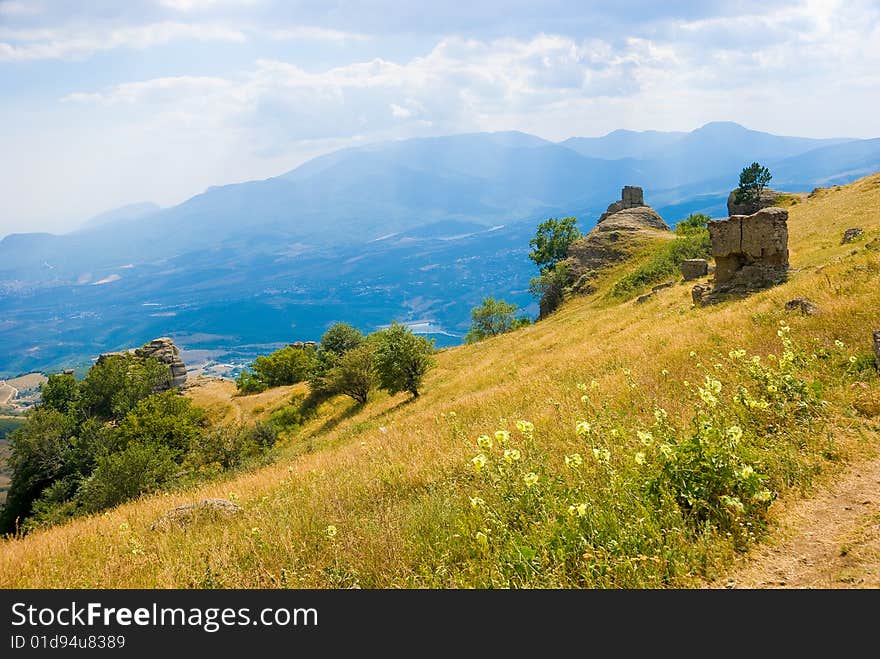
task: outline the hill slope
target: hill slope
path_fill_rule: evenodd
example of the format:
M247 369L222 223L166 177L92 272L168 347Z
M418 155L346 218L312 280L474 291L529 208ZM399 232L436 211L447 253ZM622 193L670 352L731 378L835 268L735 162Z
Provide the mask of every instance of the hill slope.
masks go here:
M672 502L659 504L667 518L644 506L645 476L653 473L664 452L684 445L695 409L710 415L733 414L732 395L749 377L737 375L735 349L762 356L762 373L771 373L784 350L780 320L797 344L798 375L808 387L780 400L775 379L763 381L768 394L751 388L749 396L770 397L783 424L747 440L753 418L747 414L724 421L745 431L741 456L768 476L764 484L785 498L839 472L844 464L876 454L880 439L880 380L871 363L870 331L880 324L880 253L864 247L880 236L880 175L875 174L842 189L827 189L790 208L791 281L743 300L706 308L692 307L689 284L662 289L645 304L611 302L604 294L631 264L609 271L597 295L571 301L546 320L512 334L442 352L418 400L378 396L362 409L336 400L319 419L288 440L287 455L278 464L191 492L145 498L108 513L0 544L0 587L189 587L592 586L597 587L694 586L723 574L741 552L763 536L760 526L738 515L734 499L717 524L730 524L728 534L712 525L693 531ZM215 496L233 498L246 509L242 518L218 523L207 520L183 531L153 532L149 525L167 509L180 503ZM786 300L806 295L822 309L817 316L800 316L784 310ZM795 424L794 414L816 394L828 402ZM860 225L867 235L858 243L840 245L843 230ZM491 449L477 447L477 436L505 429ZM486 471L475 471L472 459L480 451L495 456ZM670 448L662 440L667 416L679 435ZM501 458L499 440L522 453ZM736 460L734 476L755 483ZM716 376L719 381L718 407L710 406ZM707 387L708 400L691 383ZM758 489L754 501L768 501ZM653 431L653 440L636 432Z

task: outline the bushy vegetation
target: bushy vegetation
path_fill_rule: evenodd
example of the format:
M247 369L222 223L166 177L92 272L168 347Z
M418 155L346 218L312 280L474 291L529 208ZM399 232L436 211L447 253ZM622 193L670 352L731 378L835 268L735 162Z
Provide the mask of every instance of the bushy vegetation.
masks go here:
M568 247L582 235L576 224L578 220L574 217L565 217L561 219L550 218L538 225L535 237L530 240L531 251L529 257L538 267L542 273L553 268L559 262L567 257Z
M516 329L531 324L531 319L526 316L520 317L515 316L519 309L517 305L507 303L503 300L497 300L492 297L485 297L480 306L471 309L472 326L465 338L465 343L475 343L490 337L499 335Z
M779 327L783 354L764 359L738 348L708 367L692 355L704 377L699 383L682 383L692 409L690 418L677 424L661 406L654 409L652 425L636 425L622 410L609 409L597 382L577 384L582 412L567 421L569 438L563 461L548 452L541 430L528 420L505 421L499 429L476 438L470 465L473 489L457 523L466 547L457 550L481 570L464 570L454 578L475 587L649 587L676 585L707 545L722 540L743 551L766 531L768 507L786 486L808 483L816 456L827 450L821 431L825 414L819 386L807 375L820 356L807 354L790 339L788 325ZM840 350L824 355L846 379L846 353ZM633 393L641 386L628 369L621 372Z
M567 263L557 263L554 267L547 270L538 276L530 280L529 290L539 301L539 319L545 318L559 307L565 299L565 291L572 282Z
M679 276L681 262L686 259L705 258L711 254L711 243L708 231L705 227L709 218L703 215L691 215L676 226L676 237L657 247L646 262L624 276L615 283L611 291L612 296L618 298L629 298L642 292L648 287L671 277Z
M316 369L318 362L315 349L310 347L302 347L286 346L266 356L259 356L249 366L249 370L242 371L236 382L239 390L243 393L257 393L272 387L290 385L307 380Z
M74 516L99 511L171 484L175 478L216 472L239 466L244 460L266 451L278 436L265 429L226 428L208 429L203 411L172 389L153 394L155 388L167 383L168 368L154 359L143 360L132 355L115 355L104 358L91 368L82 382L70 374L51 375L42 390L42 403L29 413L24 424L10 435L12 481L0 521L0 531L7 533L57 523Z
M539 318L544 318L557 308L563 302L565 289L570 283L568 269L563 262L567 256L569 247L583 235L576 226L577 219L573 217L566 217L561 220L550 218L538 225L535 237L530 240L531 251L529 257L539 267L539 275L531 279L529 291L539 299Z
M392 395L404 391L417 398L420 394L420 389L425 375L436 363L433 357L434 349L434 341L415 334L403 324L393 323L390 327L376 333L375 338L376 344L375 361L380 387Z

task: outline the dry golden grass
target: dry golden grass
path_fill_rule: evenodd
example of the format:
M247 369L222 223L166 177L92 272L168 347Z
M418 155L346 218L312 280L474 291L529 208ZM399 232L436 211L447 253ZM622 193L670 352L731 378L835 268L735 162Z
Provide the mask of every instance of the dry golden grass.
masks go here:
M215 424L238 423L251 423L268 419L272 412L284 406L297 396L304 396L309 392L306 384L300 384L274 388L257 394L247 395L238 395L235 383L230 380L202 376L190 382L185 390L186 395L191 398L194 404L206 410L209 421Z
M576 384L596 379L601 400L626 408L632 421L648 422L656 405L664 407L672 418L687 419L692 411L680 382L703 377L688 353L695 351L707 360L739 346L759 355L778 350L777 321L786 318L801 343L828 345L838 339L862 353L869 351L870 330L880 328L880 253L865 250L863 242L840 246L842 232L853 225L863 227L868 241L880 234L880 175L872 175L840 190L825 191L790 207L789 233L793 272L790 282L742 300L705 308L693 308L689 285L679 284L663 290L645 304L610 304L602 293L569 302L547 320L507 335L441 352L418 400L378 395L361 409L338 399L323 407L320 417L300 433L309 440L308 452L292 446L277 464L187 492L147 497L99 515L0 543L0 587L184 587L308 587L458 585L469 568L450 541L457 529L449 522L466 497L466 463L473 454L475 437L518 419L530 419L549 454L559 458L570 445L568 422L581 410ZM854 402L880 399L880 381L876 377L863 386L828 391L837 459L853 459L875 452L880 432L876 418L851 414ZM149 525L172 506L207 497L234 498L246 511L237 519L197 524L182 531L152 532ZM231 419L226 385L211 385L190 394L217 419ZM231 399L243 416L262 416L294 393L275 390L261 400ZM820 306L820 315L804 317L783 310L786 300L805 295ZM711 557L721 568L732 560L731 549L720 546ZM631 391L620 371L630 368L639 390ZM326 537L329 524L339 531L333 539ZM604 291L615 280L609 274Z

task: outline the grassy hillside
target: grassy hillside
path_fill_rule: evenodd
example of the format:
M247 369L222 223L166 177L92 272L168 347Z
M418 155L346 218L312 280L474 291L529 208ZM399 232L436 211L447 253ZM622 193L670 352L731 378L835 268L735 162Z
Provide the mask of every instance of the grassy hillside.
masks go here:
M880 382L870 355L870 330L880 328L880 252L865 246L880 236L880 174L843 188L824 190L790 207L791 280L747 299L704 308L691 305L690 285L672 285L642 304L616 301L608 292L625 273L651 257L646 254L608 272L594 295L570 301L545 321L511 334L441 352L419 400L378 395L362 409L340 399L322 407L320 416L291 437L280 463L190 492L145 498L102 514L0 544L0 587L658 587L692 587L712 579L757 542L775 514L774 500L800 496L819 480L831 478L844 464L876 454L880 437ZM207 497L231 498L245 509L240 517L220 522L206 519L181 530L151 531L149 525L172 506ZM214 391L215 416L264 414L291 393L246 408ZM822 310L813 317L784 310L786 300L807 296ZM861 226L866 236L851 245L839 244L844 229Z

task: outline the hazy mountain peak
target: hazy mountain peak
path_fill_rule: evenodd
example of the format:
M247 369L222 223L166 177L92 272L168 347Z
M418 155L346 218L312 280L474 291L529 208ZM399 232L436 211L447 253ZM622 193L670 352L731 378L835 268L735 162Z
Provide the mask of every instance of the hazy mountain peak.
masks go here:
M109 210L92 217L85 222L81 228L93 228L112 223L123 221L130 221L144 218L161 210L160 206L152 202L138 202Z

